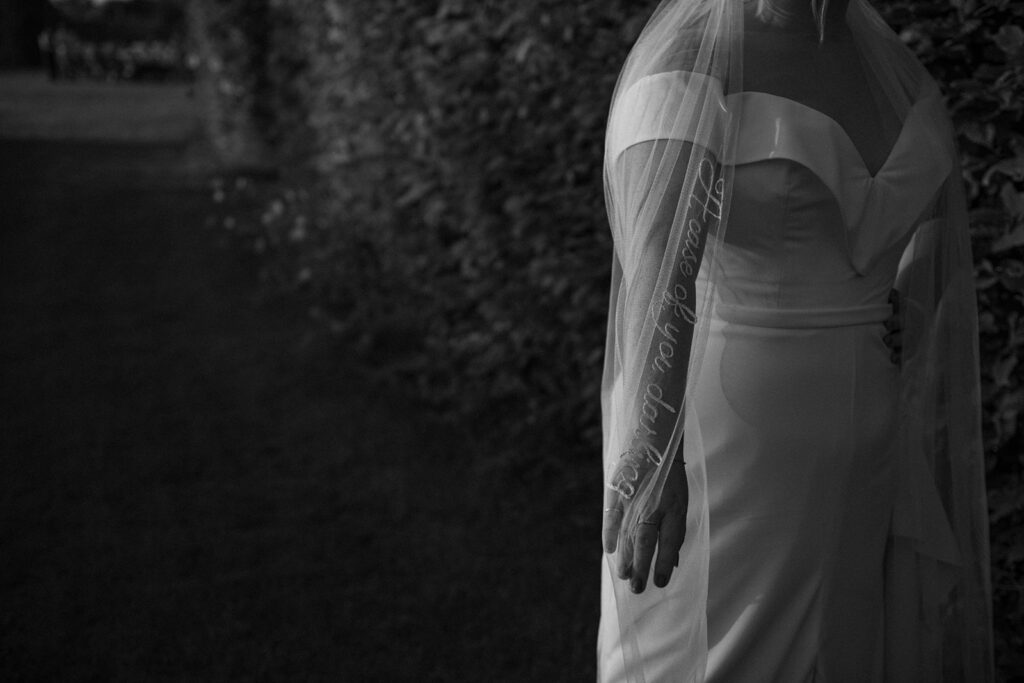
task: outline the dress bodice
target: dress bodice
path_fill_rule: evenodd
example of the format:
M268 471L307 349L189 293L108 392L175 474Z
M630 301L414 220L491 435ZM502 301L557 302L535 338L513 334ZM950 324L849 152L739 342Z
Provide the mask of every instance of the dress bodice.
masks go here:
M838 122L818 111L786 97L757 92L744 92L725 97L730 108L742 108L734 158L727 160L735 169L728 225L717 261L723 271L718 299L726 307L765 311L792 312L812 324L849 324L887 317L887 297L893 285L903 251L952 165L933 141L927 118L930 108L941 104L936 94L920 99L912 108L884 164L872 175L855 146Z
M885 302L899 260L898 243L864 275L857 272L850 260L840 208L828 188L810 169L785 159L766 159L736 167L728 228L716 258L724 276L720 281L719 296L722 303L765 309L802 309L861 306Z
M692 142L710 149L724 148L731 157L721 160L735 170L725 239L716 256L723 275L718 297L725 306L790 312L811 324L848 324L887 316L886 299L895 279L902 253L952 169L952 153L943 142L949 134L941 128L944 109L940 93L934 84L922 91L907 111L901 129L882 166L872 174L851 138L837 121L806 104L778 95L752 91L723 94L721 83L713 77L685 71L669 71L646 76L632 85L612 111L606 153L616 158L634 144L665 139ZM729 115L712 119L712 125L695 128L693 118L670 113L712 107ZM733 144L722 145L727 121L737 122Z

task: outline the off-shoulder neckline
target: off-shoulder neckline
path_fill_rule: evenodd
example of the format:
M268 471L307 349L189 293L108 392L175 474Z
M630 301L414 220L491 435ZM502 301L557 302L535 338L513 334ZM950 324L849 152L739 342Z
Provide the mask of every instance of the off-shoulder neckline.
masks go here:
M841 143L851 155L865 175L872 180L885 173L909 137L914 124L914 113L925 105L934 94L924 94L914 102L903 121L900 131L881 165L872 174L861 152L843 126L834 118L818 109L798 100L774 93L748 90L728 94L726 99L766 97L782 101L786 106L791 106L804 113L817 117L836 132Z

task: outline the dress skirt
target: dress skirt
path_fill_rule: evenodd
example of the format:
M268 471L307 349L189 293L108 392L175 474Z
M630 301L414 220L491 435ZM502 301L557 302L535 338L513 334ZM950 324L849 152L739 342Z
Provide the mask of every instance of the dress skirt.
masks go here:
M707 611L708 683L870 682L883 680L885 667L885 560L895 489L898 372L883 341L885 307L850 315L794 320L768 311L725 311L712 319L685 448L700 446L706 459L710 538L710 573ZM658 598L659 589L650 587L640 634L647 683L679 682L687 665L673 643L686 642L680 633L693 627L694 615L685 614L681 602ZM608 566L603 562L602 619L599 641L600 681L623 681L614 596ZM686 580L676 572L671 582Z

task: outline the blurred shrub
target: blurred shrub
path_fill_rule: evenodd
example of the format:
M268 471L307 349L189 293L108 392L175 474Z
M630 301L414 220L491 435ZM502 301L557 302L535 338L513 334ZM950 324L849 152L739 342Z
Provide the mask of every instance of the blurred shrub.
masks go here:
M205 4L209 75L215 80L218 116L252 128L253 146L273 148L309 197L301 213L304 246L271 266L279 282L290 269L292 283L311 292L318 312L370 350L383 375L411 387L450 416L464 418L485 412L504 417L507 426L542 425L593 445L599 438L598 393L611 248L604 215L601 169L603 126L617 69L647 14L617 3L563 5L536 0L509 10L500 2L264 2L237 0ZM281 241L268 232L260 244Z
M240 194L232 181L214 188L235 233L262 257L267 280L307 294L312 310L335 332L348 336L382 378L415 392L453 418L498 421L513 444L518 430L544 430L587 455L580 467L591 467L600 443L599 388L611 253L604 208L601 171L605 118L617 71L655 2L522 0L511 5L494 0L212 0L194 4L193 25L203 58L213 136L224 151L244 145L280 168L281 178ZM960 139L972 217L981 321L982 376L993 527L993 556L1004 669L1024 646L1010 625L1024 616L1019 580L1024 553L1024 514L1021 497L1024 391L1019 364L1024 336L1024 137L1021 122L1024 105L1024 6L1005 0L977 4L970 0L889 0L880 9L944 87ZM498 456L529 468L551 462L547 454L518 452L511 446Z
M44 55L52 51L53 68L51 73L54 78L67 79L89 78L99 80L184 80L190 77L189 61L182 45L176 40L164 41L160 40L121 42L108 41L96 42L84 40L70 30L60 29L50 33L41 39Z

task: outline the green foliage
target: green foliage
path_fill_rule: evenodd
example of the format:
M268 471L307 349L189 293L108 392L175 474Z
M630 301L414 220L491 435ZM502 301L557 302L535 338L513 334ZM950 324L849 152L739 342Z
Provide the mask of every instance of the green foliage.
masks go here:
M522 0L511 5L494 0L213 0L193 7L193 25L204 60L212 132L222 150L245 147L281 166L281 178L259 185L222 182L216 189L235 233L260 256L274 285L306 292L313 310L332 330L350 338L386 381L402 384L455 419L497 419L514 440L517 430L543 430L577 447L590 464L600 445L599 388L611 252L604 209L601 169L606 112L619 67L655 2ZM1019 495L1024 469L1024 384L1019 364L1024 337L1024 29L1024 5L1004 0L980 4L967 0L888 0L880 9L942 85L956 125L971 213L981 321L982 380L993 526L993 560L1002 668L1009 671L1024 644L1010 626L1024 618L1020 579L1024 553L1024 509ZM542 457L510 448L502 456L521 466L536 466Z

